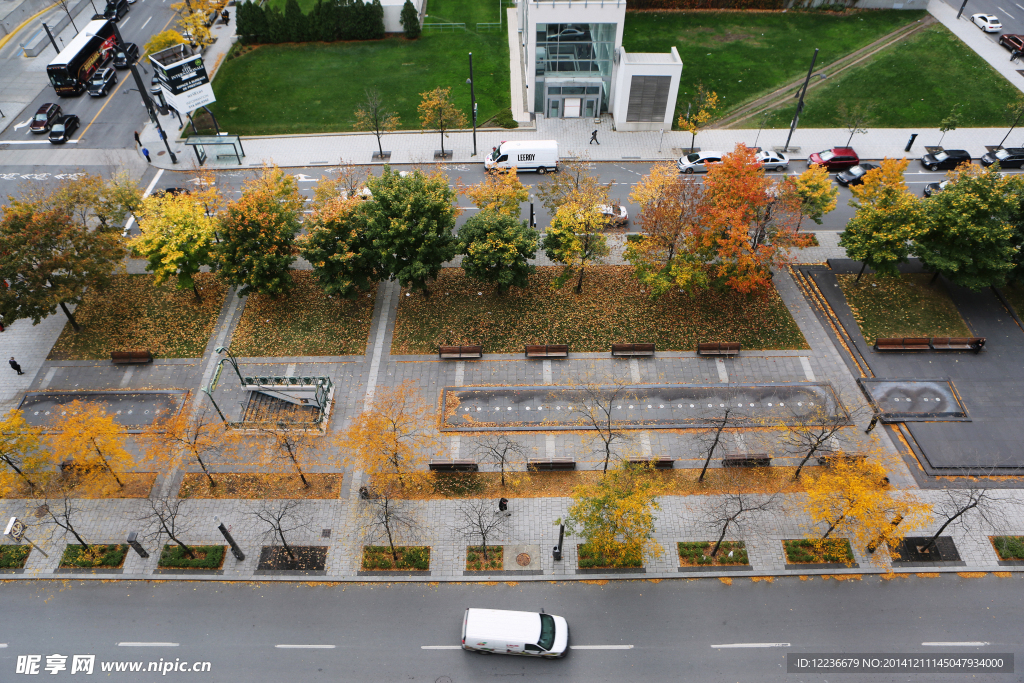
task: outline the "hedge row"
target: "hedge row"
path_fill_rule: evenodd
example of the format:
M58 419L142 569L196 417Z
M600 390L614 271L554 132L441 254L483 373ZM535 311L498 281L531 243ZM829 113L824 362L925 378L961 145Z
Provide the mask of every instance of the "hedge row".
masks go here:
M241 41L246 44L261 44L295 42L326 42L348 40L373 40L383 38L385 34L383 9L379 1L365 2L358 0L319 0L308 15L303 14L296 0L288 0L283 13L275 7L262 7L258 4L248 1L238 6L236 31Z
M190 546L196 557L189 558L185 550L179 546L167 544L163 548L158 566L162 568L202 568L219 569L223 561L225 546Z
M739 9L766 10L785 9L787 0L630 0L629 10L681 10L704 9Z
M88 568L93 567L116 568L121 567L129 546L125 544L103 544L87 546L69 544L65 549L60 563L60 567L81 567Z

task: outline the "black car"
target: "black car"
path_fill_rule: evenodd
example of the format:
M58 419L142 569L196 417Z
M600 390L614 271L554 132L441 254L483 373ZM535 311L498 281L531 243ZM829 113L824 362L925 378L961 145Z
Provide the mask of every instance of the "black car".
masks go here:
M139 58L139 49L136 43L125 43L122 47L118 48L114 55L113 64L116 69L125 69L129 68L130 64L137 62Z
M80 125L80 120L78 116L73 114L62 116L62 119L51 127L49 134L49 141L53 144L61 144L67 142Z
M930 183L926 185L923 191L923 196L927 198L939 193L946 189L946 187L953 181L947 179L940 182Z
M951 170L963 163L971 161L971 156L966 150L945 150L934 154L926 154L921 159L922 165L931 171L944 170Z
M980 158L981 165L986 167L998 163L1001 168L1020 168L1024 167L1024 148L1006 148L987 153Z
M118 22L129 10L129 3L125 0L109 0L104 12L104 17L108 20Z
M843 186L857 185L862 183L865 175L868 171L879 168L877 165L868 163L861 163L837 174L836 179L837 183Z
M102 97L107 95L110 90L117 82L117 77L115 69L111 67L106 67L97 70L88 83L88 95L96 97Z

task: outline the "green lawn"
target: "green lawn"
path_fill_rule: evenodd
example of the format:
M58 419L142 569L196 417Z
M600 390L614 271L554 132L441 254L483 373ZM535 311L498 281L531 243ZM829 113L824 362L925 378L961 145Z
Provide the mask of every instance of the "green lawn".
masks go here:
M892 278L882 278L872 275L864 275L858 285L855 281L856 275L837 275L839 284L867 342L873 344L877 338L912 337L967 337L971 334L941 280L932 283L932 274L914 273Z
M869 127L938 127L956 102L962 104L960 127L984 127L1005 125L1003 114L1007 103L1019 96L1019 91L962 42L941 25L936 25L877 55L868 62L838 76L835 81L810 91L800 121L801 127L816 128L843 126L836 113L837 106L844 101L850 106L859 102L871 103L873 120ZM795 104L779 110L770 122L770 126L780 128L789 127L795 108ZM946 136L947 145L956 146L956 132ZM936 144L939 140L922 140L926 144Z
M484 122L511 105L508 44L505 32L474 33L476 22L497 20L497 4L482 5L465 0L431 0L428 21L441 19L466 23L467 31L433 33L426 31L416 42L394 35L380 41L263 45L224 62L212 83L218 101L211 106L223 130L246 135L315 133L353 130L355 107L363 100L366 88L376 87L383 93L386 104L400 114L402 129L418 129L420 94L436 87L451 87L453 98L469 119L471 109L468 79L468 53L472 51L479 122Z
M839 14L813 12L645 13L629 12L626 16L623 43L628 52L668 52L673 45L677 48L684 66L677 106L677 115L684 114L697 82L701 81L721 97L719 115L757 96L765 94L806 73L815 47L820 48L817 65L826 65L925 15L923 11L871 10Z

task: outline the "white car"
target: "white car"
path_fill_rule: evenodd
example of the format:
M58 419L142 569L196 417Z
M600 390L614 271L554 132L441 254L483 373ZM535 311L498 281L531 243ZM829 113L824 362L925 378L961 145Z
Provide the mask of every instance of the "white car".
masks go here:
M617 203L610 205L598 205L597 209L605 219L608 227L620 227L628 224L628 213L625 207Z
M708 169L708 164L716 163L720 163L723 156L723 152L711 151L706 152L692 153L682 157L676 162L680 173L684 173L691 174L697 172L706 172Z
M761 151L756 154L756 160L767 170L773 170L777 172L782 172L788 170L789 166L789 159L787 155L777 152Z
M972 15L971 19L973 23L987 33L998 32L1002 30L1002 25L1000 21L996 16L988 14L979 14L981 13Z

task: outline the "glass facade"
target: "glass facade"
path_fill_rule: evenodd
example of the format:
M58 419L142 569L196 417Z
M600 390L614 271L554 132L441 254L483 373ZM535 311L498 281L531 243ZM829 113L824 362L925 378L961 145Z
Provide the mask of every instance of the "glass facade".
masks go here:
M535 110L551 117L593 116L602 111L607 111L613 61L616 27L615 23L569 24L549 24L537 23L536 28L535 57Z

